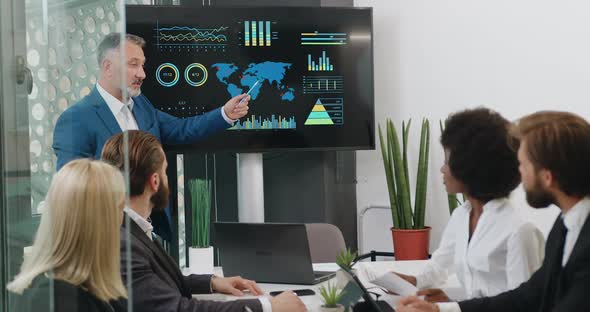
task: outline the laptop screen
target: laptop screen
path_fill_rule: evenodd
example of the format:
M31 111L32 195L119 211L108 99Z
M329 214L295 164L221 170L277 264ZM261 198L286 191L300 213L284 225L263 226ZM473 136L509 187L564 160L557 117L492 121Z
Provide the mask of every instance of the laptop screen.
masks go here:
M314 277L305 224L279 223L248 223L214 222L214 246L219 247L221 265L226 276L239 275L260 282L296 284L313 284Z

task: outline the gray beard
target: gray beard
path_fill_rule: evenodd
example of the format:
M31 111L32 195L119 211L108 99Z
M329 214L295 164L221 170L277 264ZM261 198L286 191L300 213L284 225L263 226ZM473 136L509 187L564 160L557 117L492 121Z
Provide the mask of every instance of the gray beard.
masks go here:
M140 95L141 93L141 88L135 90L129 87L127 87L127 96L130 97L135 97Z

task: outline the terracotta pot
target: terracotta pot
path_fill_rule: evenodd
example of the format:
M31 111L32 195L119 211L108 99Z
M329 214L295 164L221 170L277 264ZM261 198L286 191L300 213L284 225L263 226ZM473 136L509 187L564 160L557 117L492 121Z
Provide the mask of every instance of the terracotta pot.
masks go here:
M408 230L391 228L393 238L394 252L396 260L423 260L428 259L429 242L431 227L426 227L423 229L412 229Z

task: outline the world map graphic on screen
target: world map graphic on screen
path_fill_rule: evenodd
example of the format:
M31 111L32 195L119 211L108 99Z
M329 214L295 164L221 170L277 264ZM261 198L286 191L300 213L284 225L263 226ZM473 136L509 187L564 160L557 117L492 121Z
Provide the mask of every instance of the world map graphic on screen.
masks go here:
M250 63L245 70L241 71L239 67L232 63L216 63L211 66L215 71L216 76L219 82L223 83L226 87L228 93L233 97L239 95L248 91L258 80L261 86L266 82L270 85L276 87L280 92L281 100L288 101L293 101L295 97L294 88L290 88L283 80L287 71L291 68L292 64L279 62L270 62ZM256 86L249 95L255 100L260 92L260 87Z

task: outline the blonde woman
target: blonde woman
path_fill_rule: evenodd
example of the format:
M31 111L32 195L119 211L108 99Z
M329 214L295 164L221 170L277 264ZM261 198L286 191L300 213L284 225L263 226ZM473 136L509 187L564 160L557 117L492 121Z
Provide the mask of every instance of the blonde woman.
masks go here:
M122 221L125 198L125 187L122 175L119 170L103 162L84 159L79 159L69 163L56 173L53 179L46 198L47 207L42 216L40 225L30 255L26 256L20 272L7 287L9 291L17 294L13 311L56 311L65 312L82 311L111 312L125 311L127 294L120 275L120 228Z

